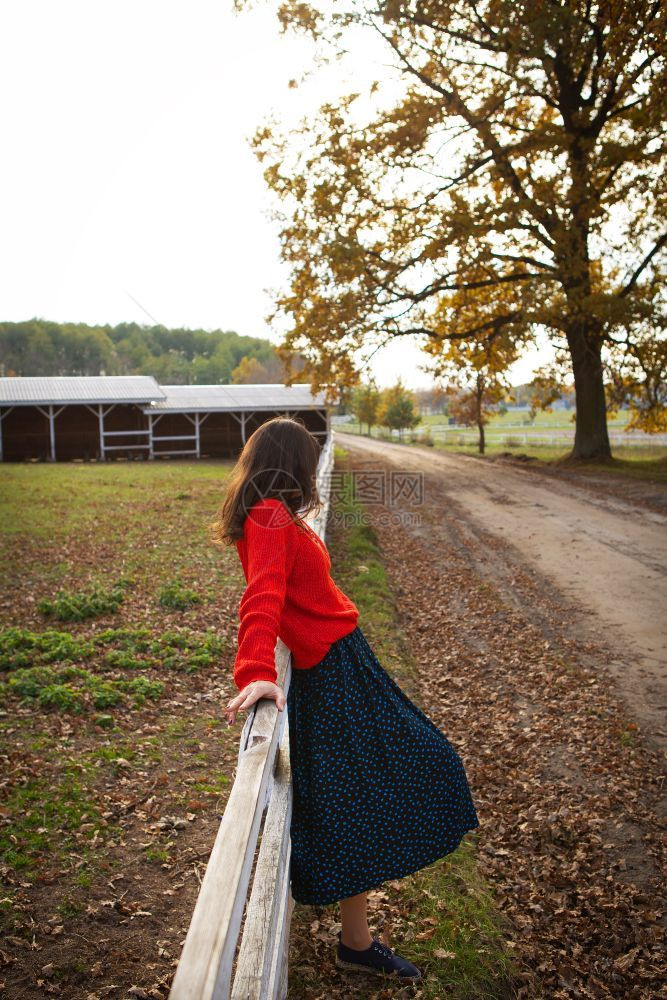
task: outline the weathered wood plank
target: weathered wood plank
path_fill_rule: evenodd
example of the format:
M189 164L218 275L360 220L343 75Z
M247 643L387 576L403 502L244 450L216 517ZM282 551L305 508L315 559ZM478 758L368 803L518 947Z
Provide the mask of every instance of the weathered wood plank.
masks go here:
M281 971L285 929L279 919L289 887L288 882L290 840L289 833L292 804L292 791L289 758L289 730L286 726L277 758L271 797L267 811L253 882L231 996L233 1000L263 1000L274 995L270 988L271 982L278 982L280 977L276 973L276 964Z
M170 992L170 1000L207 1000L211 998L218 1000L229 997L232 965L245 904L267 789L271 781L280 728L276 725L278 712L273 701L262 699L252 710L253 720L249 730L246 747L240 757L236 776L209 860ZM288 657L282 656L282 671L286 669Z

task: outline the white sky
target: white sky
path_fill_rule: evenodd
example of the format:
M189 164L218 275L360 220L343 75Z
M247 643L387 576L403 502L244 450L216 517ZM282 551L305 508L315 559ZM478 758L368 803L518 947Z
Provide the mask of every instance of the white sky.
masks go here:
M280 261L277 228L267 217L272 200L247 139L272 113L283 122L298 119L335 93L353 89L386 59L385 50L355 43L350 60L351 82L348 87L339 67L317 71L298 89L288 89L288 81L313 65L313 45L305 39L280 34L272 0L243 15L233 14L231 0L142 0L96 3L71 0L24 0L0 7L0 87L5 98L0 107L0 127L4 149L0 165L0 319L17 321L37 317L61 322L110 323L129 321L208 329L218 328L279 340L264 321L272 303L267 289L286 283L287 271ZM382 386L401 376L411 388L430 381L417 367L425 356L403 339L375 354L371 369ZM518 363L513 382L528 380L536 357Z

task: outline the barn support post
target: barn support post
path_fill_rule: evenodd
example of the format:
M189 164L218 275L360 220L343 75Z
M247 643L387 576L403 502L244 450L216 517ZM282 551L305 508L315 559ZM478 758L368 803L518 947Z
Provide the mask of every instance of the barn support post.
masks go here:
M105 435L104 422L104 418L116 404L112 402L105 410L102 403L98 404L99 408L100 445L100 456L102 461L106 461L106 450L104 440Z
M100 449L100 457L101 461L105 461L106 457L104 443L104 419L103 404L99 403L98 406L99 439Z
M99 403L94 405L87 403L82 404L92 413L98 417L100 454L100 457L103 461L105 457L104 450L104 435L103 412L103 404Z
M56 462L55 430L55 422L53 409L53 405L49 404L49 425L50 447L50 460Z
M16 407L11 406L0 411L0 462L4 461L3 445L2 424L2 420Z
M188 413L183 413L183 416L191 423L194 428L195 448L195 456L198 460L200 456L199 443L199 413L192 414Z
M197 412L197 419L196 431L197 437L197 457L201 458L201 428L208 416L210 416L211 411L206 412Z
M153 460L155 456L154 453L153 425L153 413L148 413L149 433L149 460Z
M41 406L37 405L36 409L48 418L49 424L49 430L50 452L48 460L54 462L56 461L55 423L55 418L65 407L65 405L61 406L55 413L53 404L48 404L48 411Z
M246 441L246 417L247 415L245 411L241 411L240 414L230 411L230 416L237 420L240 425L241 431L241 437L242 445L245 445Z

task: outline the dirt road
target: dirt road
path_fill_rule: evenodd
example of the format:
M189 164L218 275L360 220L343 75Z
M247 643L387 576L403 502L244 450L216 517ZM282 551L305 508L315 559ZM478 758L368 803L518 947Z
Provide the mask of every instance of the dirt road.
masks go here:
M667 736L667 515L589 484L541 474L536 470L496 461L483 462L473 457L446 454L432 449L382 442L336 431L336 442L363 458L366 470L374 460L395 470L423 473L424 502L412 505L422 522L409 530L431 536L433 544L455 537L480 574L500 583L508 602L526 602L512 586L516 573L530 572L558 610L559 625L575 637L593 639L609 652L604 660L628 709L628 714L654 748L665 751ZM654 484L649 488L654 495L666 489Z
M517 997L653 1000L663 987L667 907L664 902L665 842L664 747L664 661L661 657L667 519L660 485L584 482L578 472L525 469L515 462L450 455L431 449L366 440L336 432L337 443L349 451L337 460L337 470L354 474L358 505L348 503L349 517L368 517L395 600L390 610L409 650L419 702L462 754L480 817L475 863L493 889L495 905L511 921L504 935L508 949L519 962ZM403 474L423 472L423 497L410 495L410 474L399 498L390 489Z

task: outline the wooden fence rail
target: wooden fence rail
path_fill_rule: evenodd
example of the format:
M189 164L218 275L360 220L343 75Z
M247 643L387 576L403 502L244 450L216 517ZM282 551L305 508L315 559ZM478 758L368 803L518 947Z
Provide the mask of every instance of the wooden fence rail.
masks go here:
M290 843L289 833L292 805L287 706L279 713L273 700L263 698L250 709L241 733L236 776L212 849L171 988L169 1000L283 1000L287 993L289 932L293 903L289 883ZM318 488L324 504L317 514L308 518L311 527L324 539L329 507L334 441L332 430L322 448L318 468ZM276 645L277 682L287 695L291 676L291 654L280 638ZM262 819L266 810L250 897L248 892ZM232 984L232 971L242 922L243 930Z

